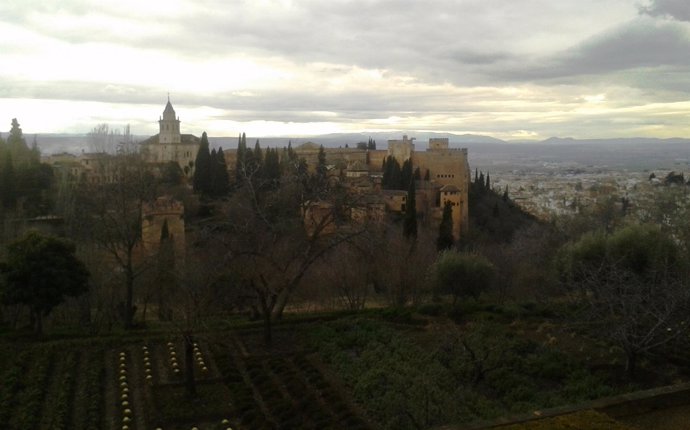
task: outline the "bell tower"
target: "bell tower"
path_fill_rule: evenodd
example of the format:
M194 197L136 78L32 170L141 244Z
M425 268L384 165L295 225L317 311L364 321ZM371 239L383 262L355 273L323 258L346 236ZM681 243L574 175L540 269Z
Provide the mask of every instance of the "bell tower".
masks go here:
M180 124L180 120L176 116L175 111L172 106L168 95L168 101L166 105L162 116L159 120L159 125L160 129L159 134L159 143L166 144L173 143L181 143Z

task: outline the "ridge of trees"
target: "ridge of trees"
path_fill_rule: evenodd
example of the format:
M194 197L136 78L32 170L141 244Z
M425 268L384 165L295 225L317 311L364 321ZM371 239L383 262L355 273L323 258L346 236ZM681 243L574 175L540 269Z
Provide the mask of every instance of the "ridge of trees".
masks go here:
M523 210L520 206L513 203L506 188L502 193L490 187L490 175L476 170L474 180L470 185L468 194L469 202L469 218L470 224L469 237L464 237L463 241L474 241L496 243L510 242L517 231L521 229L527 228L531 225L541 223L534 216Z
M0 209L4 212L20 209L22 216L31 217L47 212L55 204L45 192L53 186L54 178L53 171L51 167L40 162L40 152L35 138L30 148L27 144L19 123L15 117L11 124L11 129L6 140L0 139Z

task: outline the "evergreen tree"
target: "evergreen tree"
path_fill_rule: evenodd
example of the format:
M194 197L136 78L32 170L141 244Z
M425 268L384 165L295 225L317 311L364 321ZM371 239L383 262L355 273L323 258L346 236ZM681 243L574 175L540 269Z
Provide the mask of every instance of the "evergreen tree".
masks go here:
M241 182L241 172L242 164L245 152L242 143L242 135L241 132L238 136L238 141L236 154L235 167L235 182L237 183Z
M479 182L479 175L478 170L479 169L475 168L475 175L474 182L475 184Z
M406 238L417 239L417 225L416 202L416 195L415 182L410 180L405 213L403 223L403 233Z
M397 160L394 156L389 156L384 159L384 167L383 174L382 185L384 189L406 189L408 184L401 187L402 181L401 179L402 175L402 170Z
M327 174L327 169L326 156L325 151L323 145L320 145L318 155L318 159L316 169L316 174L324 180Z
M193 179L193 188L195 192L202 194L208 194L211 187L211 171L212 165L211 154L209 150L209 145L207 133L203 132L200 144L195 161L195 167Z
M508 187L508 185L506 185L504 191L502 198L504 202L508 202L509 198Z
M490 178L490 174L488 173L487 172L486 181L485 187L487 191L490 191L491 189Z
M225 156L225 155L223 150L221 146L216 153L216 161L214 164L216 172L215 175L215 179L214 194L217 196L221 196L226 194L228 190L229 186L229 178Z
M400 178L396 188L403 190L407 189L410 181L413 181L413 168L411 159L405 160L401 169Z
M7 261L0 266L0 274L4 281L1 299L4 304L15 305L24 305L29 308L35 322L36 333L41 334L43 318L49 315L53 309L68 297L76 297L88 291L88 281L89 273L85 266L75 255L75 246L71 243L54 237L42 235L34 231L7 245Z
M482 192L483 191L486 189L485 184L485 178L483 172L480 172L479 181L479 188Z
M414 174L413 176L415 180L420 181L421 179L421 173L419 167L416 167L414 170Z
M244 133L239 135L238 142L238 147L236 155L235 180L237 184L241 183L244 176L244 172L246 160L246 154L247 150L246 145L246 137Z
M12 119L11 128L6 144L7 150L11 153L14 167L20 169L31 164L38 164L40 161L40 154L33 153L26 143L22 130L16 118Z
M169 321L172 317L172 313L169 307L169 302L168 298L172 291L176 280L174 275L175 263L174 239L169 231L167 219L165 219L161 230L158 253L157 255L155 279L158 305L158 316L160 321Z
M11 209L15 207L17 195L16 186L16 178L11 153L8 151L4 151L4 156L1 163L0 174L0 202L5 209Z
M369 140L367 144L367 149L370 150L376 150L376 144L375 140L374 140L370 137L369 136Z
M280 162L277 149L267 148L264 158L264 178L266 182L270 187L274 187L278 185L280 180L281 170Z
M425 174L424 179L425 181L429 181L430 179L430 170L428 169L427 168Z
M454 240L453 234L452 215L452 205L450 201L446 201L443 210L443 214L441 222L439 228L439 235L437 239L437 250L441 251L449 249L453 246Z
M287 152L288 158L291 162L298 162L298 157L296 153L292 147L291 140L290 140L288 144Z
M263 152L260 146L259 138L258 140L257 138L254 148L253 154L255 163L256 163L257 167L259 170L262 168L264 160Z

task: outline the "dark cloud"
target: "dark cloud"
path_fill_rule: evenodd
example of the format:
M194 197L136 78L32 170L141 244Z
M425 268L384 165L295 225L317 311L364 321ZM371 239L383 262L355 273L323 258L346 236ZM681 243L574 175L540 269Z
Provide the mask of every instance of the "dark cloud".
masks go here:
M639 19L597 35L569 49L551 56L529 59L520 65L510 64L496 74L503 79L511 79L535 81L550 80L577 83L584 80L604 82L619 79L624 73L637 82L643 81L644 75L653 81L657 70L690 70L690 36L684 25L672 22L658 22L648 19ZM667 74L665 78L667 85L674 74ZM486 69L489 74L493 71Z
M684 21L690 21L690 3L686 0L651 0L651 4L640 7L640 13L656 17L659 16L670 17L677 20Z

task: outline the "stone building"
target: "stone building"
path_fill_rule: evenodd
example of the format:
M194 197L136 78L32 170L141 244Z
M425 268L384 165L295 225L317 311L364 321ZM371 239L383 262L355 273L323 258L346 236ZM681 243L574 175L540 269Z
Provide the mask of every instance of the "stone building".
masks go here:
M145 255L150 256L154 255L158 252L161 241L161 235L164 224L167 224L169 237L174 243L175 262L177 267L182 267L185 255L185 236L184 205L178 201L169 196L158 197L155 201L145 203L142 208L142 247Z
M141 142L141 151L147 162L154 163L166 163L171 161L176 162L184 172L186 176L190 177L193 173L194 163L201 139L191 134L181 134L180 127L180 119L176 115L175 111L169 99L159 120L159 133Z
M449 138L430 138L427 151L415 151L414 138L403 137L399 140L388 140L388 151L375 151L369 157L369 161L382 159L381 152L386 156L393 156L401 165L407 160L411 158L414 168L419 168L422 179L416 182L416 203L417 211L425 214L432 224L440 223L445 202L449 201L453 208L452 216L453 220L453 235L457 241L466 230L469 223L468 200L468 195L470 183L470 173L467 155L467 149L455 149L449 148ZM404 212L406 191L400 191L390 192L384 191L387 210ZM370 163L370 169L380 171L381 167L378 163Z

